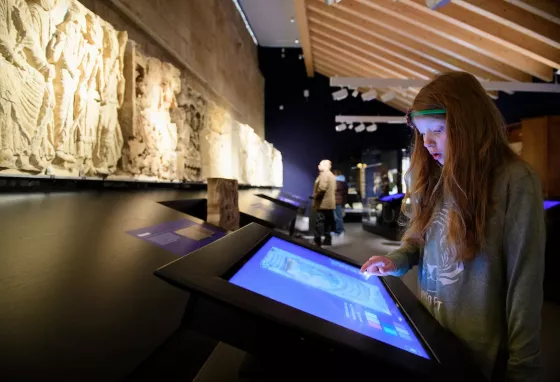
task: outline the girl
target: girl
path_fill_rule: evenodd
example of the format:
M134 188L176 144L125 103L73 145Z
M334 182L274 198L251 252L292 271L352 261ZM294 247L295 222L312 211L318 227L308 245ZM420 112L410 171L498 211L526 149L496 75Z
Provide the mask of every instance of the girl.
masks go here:
M442 326L453 332L472 352L473 357L487 377L493 380L535 381L540 379L540 317L543 295L545 228L543 204L539 180L531 168L509 148L501 115L478 81L469 73L455 72L439 76L419 92L407 117L416 138L408 175L410 205L402 205L408 221L402 247L386 256L373 256L362 266L362 272L380 276L402 276L417 264L421 301Z

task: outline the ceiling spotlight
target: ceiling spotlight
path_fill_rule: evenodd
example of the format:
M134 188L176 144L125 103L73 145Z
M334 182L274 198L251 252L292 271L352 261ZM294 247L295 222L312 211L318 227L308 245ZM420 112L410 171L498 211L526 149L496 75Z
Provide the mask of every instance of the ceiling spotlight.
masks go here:
M348 97L348 91L346 88L342 88L342 89L332 93L333 98L335 101L339 101L344 99Z
M297 39L295 40L295 44L299 44L300 41Z
M388 102L392 101L396 96L396 92L393 90L387 92L381 96L381 101L385 103Z
M377 130L377 126L374 122L374 124L372 124L366 127L366 131L369 132L375 132Z
M292 17L290 20L291 23L295 23L295 18Z
M344 123L337 125L335 128L336 131L339 132L346 130L347 126Z
M353 130L355 130L357 134L358 133L363 132L365 129L365 125L362 123L361 123Z
M362 97L363 101L369 101L373 100L377 97L377 93L376 91L372 89L362 94Z
M348 125L348 129L351 130L353 129L353 123L349 123Z
M353 91L352 95L355 99L359 94L359 93L357 89Z

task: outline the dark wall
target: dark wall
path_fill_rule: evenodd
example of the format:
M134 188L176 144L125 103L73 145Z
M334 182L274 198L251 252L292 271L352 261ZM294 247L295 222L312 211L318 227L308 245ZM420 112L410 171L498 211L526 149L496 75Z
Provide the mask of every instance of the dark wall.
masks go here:
M328 78L317 74L314 78L307 78L303 59L299 58L301 49L285 49L284 59L280 48L259 48L259 59L261 70L265 78L265 138L282 152L284 167L284 190L303 196L310 195L317 172L317 166L320 160L329 159L333 161L334 167L347 165L349 158L358 164L362 151L367 148L398 149L406 146L409 139L409 132L405 125L379 125L378 131L374 133L347 131L339 133L335 131L335 115L402 115L402 113L377 101L365 102L360 99L349 96L346 100L335 102L332 98L332 93L335 89L330 87ZM310 90L309 99L304 97L304 89ZM283 110L278 109L282 104Z
M500 92L496 104L500 110L507 124L519 123L522 119L551 115L560 115L560 93L535 93L519 92L512 95Z

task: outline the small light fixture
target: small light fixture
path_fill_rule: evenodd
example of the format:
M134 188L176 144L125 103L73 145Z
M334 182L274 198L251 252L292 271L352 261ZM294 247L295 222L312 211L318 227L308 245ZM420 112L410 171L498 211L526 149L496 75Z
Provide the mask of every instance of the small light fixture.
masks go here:
M282 105L280 105L279 108L279 110L284 110L284 106Z
M362 94L362 100L365 101L369 101L374 100L377 96L377 91L372 89Z
M348 90L345 88L343 88L339 90L332 93L333 98L335 101L339 101L344 99L348 97Z
M354 130L357 132L355 133L360 133L364 131L365 129L365 125L362 123L360 123Z
M375 132L377 129L377 125L374 123L366 127L366 131L369 132Z
M394 90L390 90L381 96L381 101L385 103L388 102L392 101L396 97L396 93Z
M297 38L295 41L295 44L299 44L300 42Z
M336 131L339 132L346 130L347 126L344 123L337 125L335 128Z
M295 23L295 18L292 17L290 20L291 23Z
M358 90L356 89L355 89L352 94L352 95L355 99L359 94Z

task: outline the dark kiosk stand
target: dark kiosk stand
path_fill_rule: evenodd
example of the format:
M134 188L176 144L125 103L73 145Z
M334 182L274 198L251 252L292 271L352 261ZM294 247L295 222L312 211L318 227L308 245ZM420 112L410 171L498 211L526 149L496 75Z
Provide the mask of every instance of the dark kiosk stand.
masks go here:
M273 197L269 195L263 194L256 194L258 197L266 199L284 207L297 211L303 210L304 213L307 207L307 203L294 196L288 196L289 194L282 192L276 197Z
M357 378L402 380L411 377L416 381L448 381L451 375L454 381L479 381L484 380L470 360L459 341L440 326L399 279L390 277L362 281L356 270L357 264L337 254L300 243L257 224L251 224L227 236L157 270L156 275L176 286L192 293L182 319L182 327L197 331L249 353L238 373L239 378L252 381L337 380L345 381ZM262 272L272 272L262 280L264 286L275 293L284 293L275 286L275 278L305 291L295 297L302 300L302 296L324 286L325 279L313 279L325 266L299 257L295 254L319 257L324 264L335 264L338 269L331 272L331 276L345 272L350 276L340 275L341 285L324 293L331 285L319 292L328 298L332 297L331 293L346 298L353 303L363 296L359 292L361 284L367 290L374 281L381 292L398 311L394 316L405 322L426 356L421 356L360 333L294 307L287 305L235 284L239 274L250 266ZM278 259L283 258L287 271L294 275L295 279L274 272L282 272ZM313 280L308 284L297 277L302 274L310 275ZM317 301L303 301L304 305L317 305ZM329 311L333 306L321 306ZM280 250L275 243L284 244ZM253 257L260 262L251 261Z
M239 203L240 219L240 226L244 226L250 223L256 223L272 229L280 229L287 228L290 236L294 235L297 212L297 208L285 206L264 198L256 196L253 196Z

